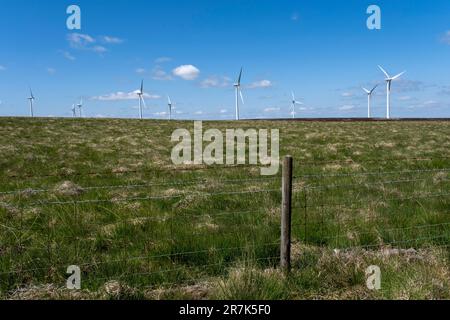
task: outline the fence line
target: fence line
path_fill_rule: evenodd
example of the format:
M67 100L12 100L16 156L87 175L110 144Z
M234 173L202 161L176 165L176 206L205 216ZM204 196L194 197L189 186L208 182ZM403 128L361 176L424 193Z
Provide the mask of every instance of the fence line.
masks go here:
M368 176L380 176L385 175L402 174L419 173L442 172L449 172L450 168L443 168L439 169L425 169L415 170L393 171L383 171L385 172L380 171L370 172L348 173L325 174L311 174L296 176L293 177L293 179L309 178L313 178L315 177L319 178L328 177L345 177Z
M202 253L209 253L212 251L216 251L239 250L253 248L273 246L279 244L279 240L278 242L274 242L256 245L251 245L236 247L227 247L217 248L213 247L208 249L191 251L181 252L166 254L162 254L150 256L142 256L130 257L123 259L116 259L105 261L100 261L93 263L84 263L77 266L81 267L89 267L96 266L109 263L117 263L134 261L145 260L150 260L162 258L178 257L181 256L192 255ZM35 268L23 270L17 270L6 272L0 272L0 275L22 273L34 271L45 270L49 267L43 267L41 268ZM61 268L67 267L67 265L60 265Z
M196 180L180 181L164 183L159 183L120 185L95 186L79 187L78 190L83 191L97 190L112 189L133 189L150 187L159 186L168 186L191 185L195 184L206 183L212 179L198 179ZM30 193L39 193L58 192L58 190L52 189L37 189L27 188L18 190L4 191L0 192L0 195L8 195ZM246 182L269 181L274 181L279 179L279 177L257 177L259 178L245 179L229 179L218 181L221 183L237 183Z

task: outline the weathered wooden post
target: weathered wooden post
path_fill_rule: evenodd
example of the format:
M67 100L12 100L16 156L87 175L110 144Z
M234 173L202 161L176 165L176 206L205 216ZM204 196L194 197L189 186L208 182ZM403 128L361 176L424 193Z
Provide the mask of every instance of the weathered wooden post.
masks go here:
M281 222L281 235L280 266L285 272L289 272L291 268L291 213L292 205L291 207L292 197L292 178L293 160L292 156L286 156L283 161L282 172L282 199Z

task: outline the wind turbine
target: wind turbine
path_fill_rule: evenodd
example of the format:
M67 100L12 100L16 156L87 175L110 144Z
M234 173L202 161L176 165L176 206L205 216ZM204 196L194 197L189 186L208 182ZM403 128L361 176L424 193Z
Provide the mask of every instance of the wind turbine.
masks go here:
M77 105L77 106L79 109L80 119L82 116L82 114L83 100L81 96L80 101Z
M368 118L371 118L371 98L372 94L374 91L378 86L378 84L377 84L370 90L369 90L363 87L361 88L367 93L368 99Z
M300 105L304 104L296 100L294 92L292 90L291 94L292 92L292 117L294 120L295 116L295 107L297 104Z
M30 102L30 117L34 117L33 105L35 98L33 94L31 87L30 90L30 96L31 97L27 98Z
M144 93L143 91L144 87L144 83L142 79L140 90L137 91L137 94L139 98L139 113L140 119L143 119L143 108L142 110L143 104L145 107L145 102L143 98Z
M75 104L72 104L72 110L71 108L73 116L75 119L76 115L76 108Z
M173 119L172 118L172 106L173 106L172 102L170 98L170 96L166 97L168 98L168 102L169 114L169 120Z
M397 76L392 77L380 66L378 66L380 70L384 73L386 77L385 80L387 84L387 106L386 115L387 119L390 119L390 98L391 82L396 79L398 78L406 72L407 71L400 72L402 73L395 75Z
M236 120L238 120L240 119L239 106L239 95L243 105L244 103L244 101L241 88L241 80L243 69L241 68L237 82L234 84L235 90L235 95L236 113Z

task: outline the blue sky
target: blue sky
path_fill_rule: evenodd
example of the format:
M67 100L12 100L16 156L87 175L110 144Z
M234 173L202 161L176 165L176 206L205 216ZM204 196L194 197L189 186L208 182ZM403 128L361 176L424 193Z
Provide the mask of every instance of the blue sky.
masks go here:
M381 64L391 74L408 71L401 79L393 84L392 99L392 117L450 117L450 0L419 1L407 0L385 1L348 0L344 1L273 1L259 0L127 1L123 0L103 1L0 0L0 116L28 116L28 86L32 87L36 97L35 110L37 116L71 116L71 105L84 96L84 114L94 117L138 117L138 99L133 93L144 78L147 108L143 115L153 118L165 118L167 109L166 95L170 95L175 104L178 118L196 119L231 119L234 115L234 93L232 85L242 65L245 70L242 81L245 104L241 110L242 117L289 117L291 89L304 104L297 109L298 117L364 117L366 113L366 96L360 87L383 81L383 75L376 65ZM81 30L68 30L66 26L66 9L71 3L81 7ZM367 7L375 3L381 8L382 30L370 30L366 27ZM376 89L372 104L374 117L385 116L385 84Z

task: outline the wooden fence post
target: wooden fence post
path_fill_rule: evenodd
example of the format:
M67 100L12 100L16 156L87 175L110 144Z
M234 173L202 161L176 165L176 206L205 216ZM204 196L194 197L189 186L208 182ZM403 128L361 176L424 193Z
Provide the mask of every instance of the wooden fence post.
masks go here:
M292 189L292 180L293 160L292 156L286 156L284 159L282 169L282 199L281 222L281 235L280 266L284 271L289 272L291 267L291 215Z

